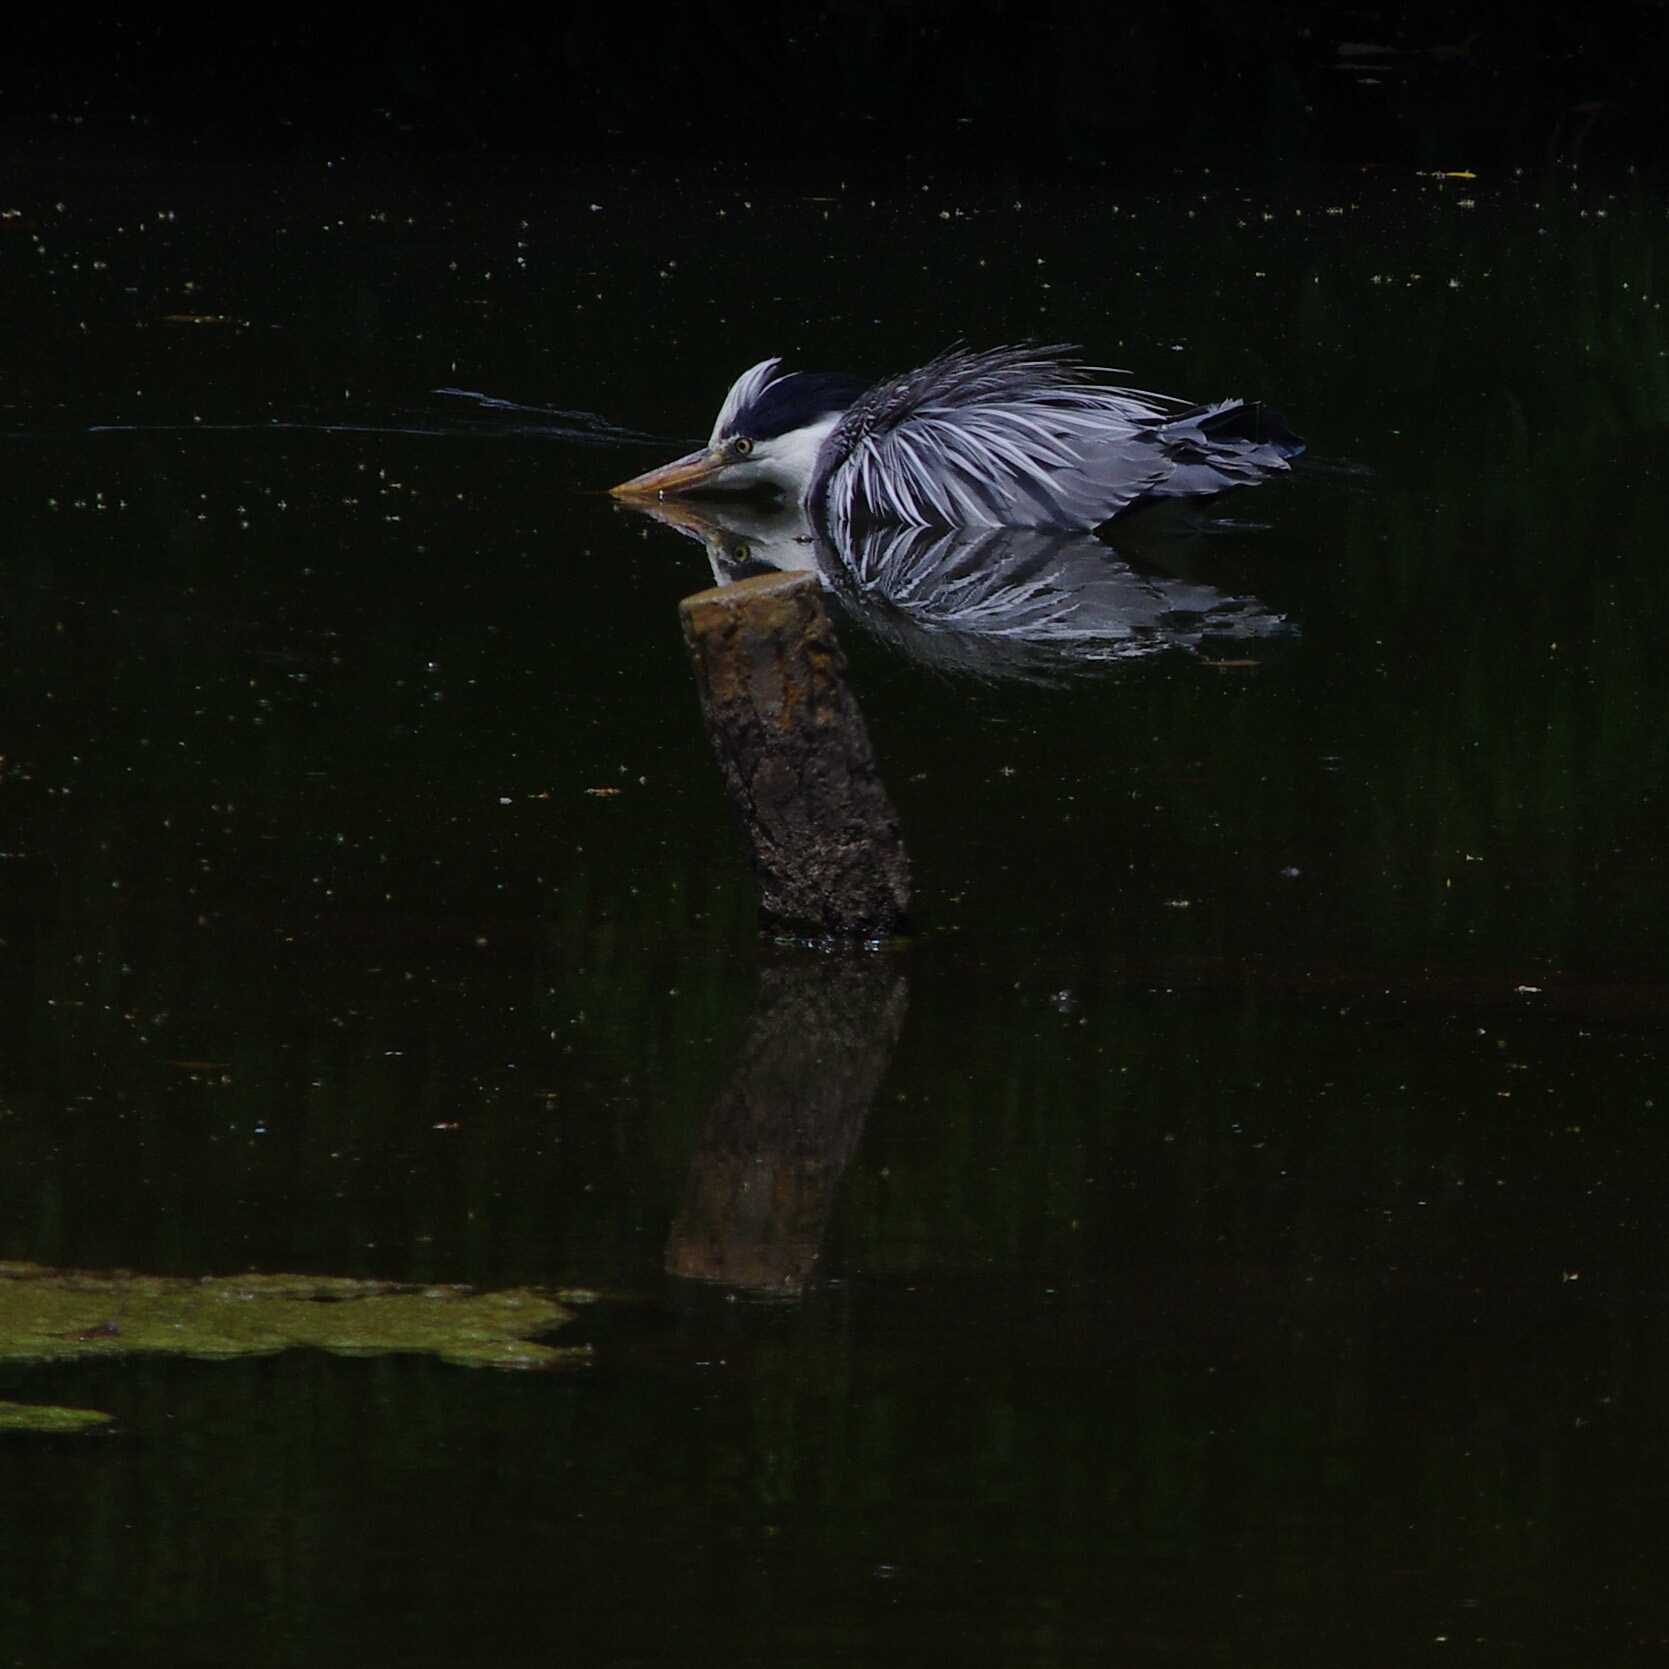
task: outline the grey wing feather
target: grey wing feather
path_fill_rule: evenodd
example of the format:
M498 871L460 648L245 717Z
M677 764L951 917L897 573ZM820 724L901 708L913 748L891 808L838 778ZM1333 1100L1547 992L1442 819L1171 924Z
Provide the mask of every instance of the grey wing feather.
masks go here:
M1195 409L1174 398L1097 381L1097 373L1067 358L1068 349L1052 347L1004 347L986 352L952 349L918 371L879 383L849 409L832 437L810 496L837 524L1093 528L1143 497L1215 491L1287 467L1278 450L1238 437L1219 439L1212 428L1232 429L1239 402Z
M1271 474L1290 469L1289 458L1303 451L1303 443L1287 433L1278 419L1241 400L1227 400L1195 409L1160 427L1155 434L1168 459L1168 470L1163 480L1148 490L1153 497L1171 497L1213 493L1236 486L1257 484Z

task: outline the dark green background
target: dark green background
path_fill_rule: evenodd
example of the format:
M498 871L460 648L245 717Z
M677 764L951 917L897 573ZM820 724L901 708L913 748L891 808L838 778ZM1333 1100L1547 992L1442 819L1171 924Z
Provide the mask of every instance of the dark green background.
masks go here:
M0 1638L14 1663L1387 1662L1447 1649L1497 1663L1614 1661L1669 1640L1656 1543L1666 1496L1663 1064L1669 411L1662 200L1641 180L1533 171L1443 182L1375 171L1271 188L1196 168L1142 181L981 187L960 174L784 190L719 171L311 160L125 166L35 156L7 188L0 566L0 1256L187 1273L252 1268L600 1287L595 1367L575 1377L496 1377L410 1361L6 1368L0 1394L110 1408L121 1430L104 1441L5 1439ZM674 605L707 579L697 548L616 512L599 489L704 433L730 377L764 354L882 374L945 344L1035 335L1076 340L1147 387L1271 398L1312 446L1293 478L1222 503L1198 533L1123 527L1120 549L1259 596L1298 628L1241 668L1173 654L1037 687L941 677L848 630L853 679L916 860L918 938L893 954L910 1007L829 1222L818 1284L795 1305L730 1300L666 1280L661 1260L704 1124L744 1055L762 965L818 978L815 953L763 945L683 660ZM451 385L665 435L665 446L579 444L573 419L478 412ZM857 1071L825 1049L807 1073Z

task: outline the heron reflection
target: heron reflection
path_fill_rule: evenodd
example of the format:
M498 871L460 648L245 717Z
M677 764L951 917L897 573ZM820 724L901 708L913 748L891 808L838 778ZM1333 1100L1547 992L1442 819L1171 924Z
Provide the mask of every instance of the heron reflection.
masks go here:
M984 677L1050 681L1103 664L1175 648L1198 650L1214 642L1275 637L1292 631L1286 619L1249 595L1228 593L1203 581L1135 567L1093 534L1054 528L941 528L876 526L859 533L819 527L802 509L751 502L688 498L641 504L640 511L703 546L719 586L772 570L814 572L853 622L904 656L941 669Z

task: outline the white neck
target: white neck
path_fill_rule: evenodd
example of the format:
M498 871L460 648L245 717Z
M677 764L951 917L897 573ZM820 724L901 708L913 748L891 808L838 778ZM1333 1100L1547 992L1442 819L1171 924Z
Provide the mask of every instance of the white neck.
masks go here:
M819 451L839 422L841 414L836 413L760 444L754 458L758 478L768 482L793 499L802 499L811 484Z

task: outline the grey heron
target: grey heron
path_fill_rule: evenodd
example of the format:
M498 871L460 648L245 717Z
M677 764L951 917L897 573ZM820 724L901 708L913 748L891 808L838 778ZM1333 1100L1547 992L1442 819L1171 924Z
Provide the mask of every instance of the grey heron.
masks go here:
M954 347L915 371L870 385L845 375L783 370L780 358L766 359L740 375L724 399L707 446L612 488L619 499L643 501L687 494L773 490L822 525L844 530L873 526L1094 528L1146 500L1218 493L1284 472L1303 445L1257 403L1230 399L1206 405L1107 383L1063 346L1010 346L982 351Z

